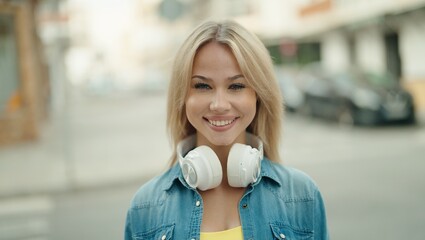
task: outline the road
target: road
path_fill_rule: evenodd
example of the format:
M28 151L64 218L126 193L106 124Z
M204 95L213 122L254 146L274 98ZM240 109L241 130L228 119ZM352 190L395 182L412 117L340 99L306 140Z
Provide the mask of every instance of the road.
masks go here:
M284 140L281 147L284 164L298 168L311 175L321 189L327 209L329 231L332 239L384 239L388 240L409 239L414 240L425 239L425 180L424 176L425 164L425 125L409 126L387 126L374 128L356 127L352 128L342 127L335 124L291 114L287 114L284 124ZM80 188L75 190L25 197L21 205L29 206L25 213L8 213L15 216L21 214L26 219L24 225L29 237L24 238L25 234L15 235L15 239L50 239L56 240L81 239L122 239L123 233L125 213L132 196L145 178L128 182L99 188L93 187ZM155 115L155 106L163 106L164 100L162 96L150 96L148 101L154 101L147 111L152 116L163 116L163 109ZM155 119L140 117L136 121L148 121L142 132L146 137L158 135L157 128L148 127ZM137 105L123 101L118 107L123 111L133 111ZM167 145L166 138L156 138L155 145ZM152 147L146 156L155 156L155 147ZM3 207L3 216L7 215L7 208ZM18 201L8 200L10 204Z
M331 235L333 239L425 239L425 183L424 173L425 167L425 135L423 127L391 126L372 128L341 129L332 124L321 122L314 122L296 119L298 121L288 121L288 129L286 142L288 163L297 167L310 174L317 182L325 198Z

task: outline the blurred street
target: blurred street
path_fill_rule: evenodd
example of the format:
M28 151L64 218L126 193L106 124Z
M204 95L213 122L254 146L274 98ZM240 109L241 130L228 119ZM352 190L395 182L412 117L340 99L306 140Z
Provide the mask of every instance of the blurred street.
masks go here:
M80 95L73 96L67 113L50 123L49 130L38 143L27 144L0 149L0 175L1 179L0 216L0 239L49 239L56 240L79 239L122 239L126 210L135 191L145 181L166 168L170 151L165 130L165 94L158 93L142 96L91 97ZM284 164L298 168L308 173L318 184L326 202L331 239L413 239L425 239L425 182L423 177L425 136L425 124L421 122L415 126L387 126L372 128L352 127L341 127L335 124L288 113L285 120L284 139L281 150L284 158Z

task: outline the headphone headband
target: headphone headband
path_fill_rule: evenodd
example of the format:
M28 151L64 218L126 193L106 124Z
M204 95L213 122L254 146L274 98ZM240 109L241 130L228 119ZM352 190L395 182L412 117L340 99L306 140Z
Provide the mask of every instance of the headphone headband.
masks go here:
M179 142L176 149L177 153L177 156L180 166L183 160L185 155L196 146L196 134L194 134ZM249 145L255 148L259 151L261 161L263 159L264 155L263 147L263 143L260 139L260 138L248 132L246 132L246 137L247 145Z

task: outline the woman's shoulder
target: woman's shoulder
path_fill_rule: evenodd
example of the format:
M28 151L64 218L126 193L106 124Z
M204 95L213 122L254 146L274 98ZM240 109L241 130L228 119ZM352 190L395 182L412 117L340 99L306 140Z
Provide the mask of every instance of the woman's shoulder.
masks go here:
M315 182L308 174L301 170L293 167L284 165L281 163L273 162L269 160L266 160L265 165L266 171L268 171L267 175L276 182L282 191L295 193L299 195L310 196L314 196L318 189L318 188Z
M158 204L164 201L166 197L166 190L170 188L172 184L178 177L174 166L163 173L154 177L143 184L135 193L131 202L131 208L142 208L154 204Z

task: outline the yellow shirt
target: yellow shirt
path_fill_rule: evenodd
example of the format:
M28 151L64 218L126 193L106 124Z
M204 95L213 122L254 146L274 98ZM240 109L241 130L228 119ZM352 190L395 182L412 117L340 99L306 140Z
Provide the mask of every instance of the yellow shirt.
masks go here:
M201 232L200 236L200 240L243 240L242 227L240 226L234 228L223 231L215 232Z

